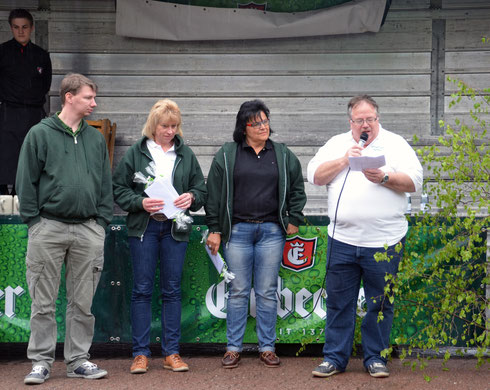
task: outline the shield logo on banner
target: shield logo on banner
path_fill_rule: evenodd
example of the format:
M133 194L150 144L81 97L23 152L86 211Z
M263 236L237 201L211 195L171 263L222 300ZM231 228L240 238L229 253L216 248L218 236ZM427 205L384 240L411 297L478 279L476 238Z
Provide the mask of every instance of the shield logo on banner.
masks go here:
M312 267L314 264L314 256L316 251L317 241L318 237L312 238L303 238L297 235L286 239L286 242L283 253L282 266L295 272L299 272Z
M266 10L267 2L262 4L259 4L252 2L245 4L238 4L238 8L243 9L256 9L264 11Z

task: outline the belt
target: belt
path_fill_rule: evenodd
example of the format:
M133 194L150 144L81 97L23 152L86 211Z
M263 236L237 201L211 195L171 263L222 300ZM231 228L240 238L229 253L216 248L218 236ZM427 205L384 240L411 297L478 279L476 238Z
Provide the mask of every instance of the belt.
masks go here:
M156 214L150 215L151 218L157 221L162 222L167 221L168 219L166 215L160 213Z
M266 221L261 220L257 220L250 219L242 221L248 223L260 224Z

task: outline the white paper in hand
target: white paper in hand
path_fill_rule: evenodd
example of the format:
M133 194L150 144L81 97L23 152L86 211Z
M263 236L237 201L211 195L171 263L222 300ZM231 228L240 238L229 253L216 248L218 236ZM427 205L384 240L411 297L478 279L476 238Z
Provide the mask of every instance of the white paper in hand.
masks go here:
M157 214L160 213L164 214L168 219L172 219L177 213L184 209L179 208L174 205L174 201L179 195L169 180L162 177L157 177L152 183L149 187L145 189L145 193L151 198L162 199L165 203L162 210L158 211Z
M213 255L211 251L207 245L205 247L207 253L215 267L219 274L221 274L225 263L224 264L224 260L219 252L218 251L216 255Z
M351 157L348 157L349 161L349 165L352 171L361 171L365 169L374 169L379 168L386 165L385 156L381 155L382 156L377 156L373 157L369 156Z

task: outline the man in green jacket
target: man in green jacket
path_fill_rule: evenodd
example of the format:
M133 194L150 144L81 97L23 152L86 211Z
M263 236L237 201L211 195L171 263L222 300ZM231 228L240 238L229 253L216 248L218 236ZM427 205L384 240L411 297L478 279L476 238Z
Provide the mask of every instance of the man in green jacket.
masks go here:
M24 384L39 384L47 380L55 357L56 338L57 332L55 314L62 265L65 264L66 293L67 303L64 354L68 377L80 377L90 379L99 379L108 373L88 361L94 330L95 319L91 311L92 302L103 267L105 230L113 215L112 180L108 153L104 137L95 129L87 124L83 118L91 114L96 105L95 100L97 85L81 74L69 74L61 82L60 92L62 110L34 126L26 136L20 154L16 180L16 190L19 197L21 217L28 226L28 243L26 259L26 278L32 302L30 324L31 332L27 354L33 365L32 370L24 379Z

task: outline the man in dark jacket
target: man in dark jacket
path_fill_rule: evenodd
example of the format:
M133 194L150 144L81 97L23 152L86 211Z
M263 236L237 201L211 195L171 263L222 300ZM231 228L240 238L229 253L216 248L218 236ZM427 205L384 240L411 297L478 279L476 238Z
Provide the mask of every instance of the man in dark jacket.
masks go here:
M49 53L29 40L34 29L33 18L29 12L23 9L16 9L11 11L8 19L13 35L12 39L0 45L0 167L0 194L6 194L10 193L9 184L12 188L11 193L15 194L14 185L19 153L23 141L29 129L46 116L43 106L45 102L45 96L50 89L52 74L51 63Z
M104 137L95 129L87 124L83 118L91 114L96 105L95 100L97 87L92 81L80 74L69 74L61 82L60 92L62 110L34 126L27 135L21 149L16 180L16 189L19 196L21 217L28 226L28 243L26 259L26 278L32 302L30 326L31 332L27 354L33 365L32 371L25 377L24 384L41 384L47 379L55 357L56 337L55 303L58 293L62 265L65 264L66 293L67 298L64 354L68 377L80 377L97 380L108 373L88 361L94 330L95 319L91 312L92 301L103 268L105 229L112 218L113 206L111 173L108 153Z

